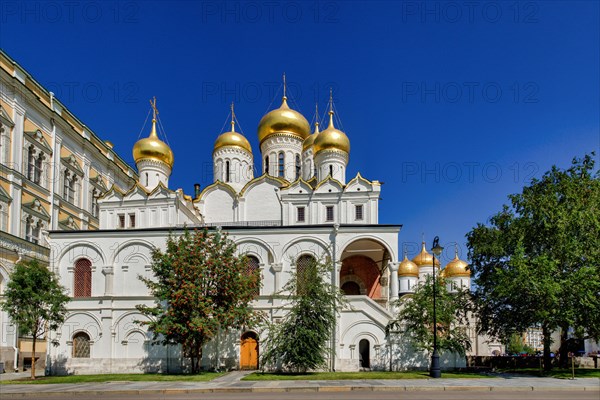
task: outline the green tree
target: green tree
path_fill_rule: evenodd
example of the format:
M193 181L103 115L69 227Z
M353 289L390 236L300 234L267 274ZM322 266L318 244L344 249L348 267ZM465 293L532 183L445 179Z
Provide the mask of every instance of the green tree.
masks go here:
M291 278L283 288L283 292L287 292L291 307L289 311L280 324L271 324L268 328L268 332L263 353L261 357L261 366L268 366L280 365L284 371L301 372L326 367L328 357L331 355L330 341L336 320L338 306L343 307L344 303L340 291L327 282L326 277L331 274L331 265L318 262L314 258L310 258L295 272L291 274Z
M191 232L187 230L179 237L170 236L167 240L165 252L155 248L152 255L153 278L139 278L148 286L156 300L156 305L152 307L138 304L137 309L151 319L140 323L148 326L153 335L153 344L181 344L184 355L190 358L192 373L198 373L204 345L217 336L219 332L240 327L252 321L253 315L250 305L260 286L260 271L248 269L246 257L236 255L236 247L226 234L219 231L212 233L205 229Z
M433 318L433 292L434 288L432 276L428 276L425 282L419 284L413 294L408 295L400 299L397 304L399 311L397 317L389 323L386 329L386 335L400 334L407 339L415 349L433 352L434 327ZM469 310L471 309L470 292L465 290L448 291L443 278L436 276L437 283L436 300L437 342L438 351L442 353L448 351L463 355L471 348L471 344L467 329L469 325Z
M69 298L65 293L65 289L60 285L56 276L36 260L26 262L19 262L10 275L1 309L7 312L10 318L18 327L21 333L32 336L32 358L31 379L35 379L35 367L36 343L38 339L43 339L48 332L57 329L64 321L67 312L66 307Z
M500 212L491 217L488 225L479 224L467 235L469 251L476 289L474 293L480 319L480 330L506 340L513 334L523 332L530 326L542 326L544 347L544 366L547 371L552 368L550 356L551 333L561 329L561 360L566 361L569 328L573 328L576 337L600 339L600 234L600 174L594 167L593 153L581 159L574 159L570 168L564 170L554 166L539 179L535 179L518 194L509 196L511 206L505 205Z

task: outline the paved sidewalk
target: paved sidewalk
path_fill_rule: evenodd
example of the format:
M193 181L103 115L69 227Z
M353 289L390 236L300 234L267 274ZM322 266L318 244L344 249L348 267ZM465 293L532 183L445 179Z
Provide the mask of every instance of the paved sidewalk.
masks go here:
M283 392L306 391L323 392L361 390L384 391L420 391L424 390L453 391L465 390L472 391L521 391L544 390L575 390L600 392L600 379L596 378L556 379L505 375L495 378L465 379L424 379L378 380L282 381L243 381L239 380L247 373L236 371L209 382L117 382L66 384L46 384L4 385L0 386L0 393L5 394L21 395L25 397L37 397L40 393L67 396L71 396L83 393L91 394L110 393L118 394L171 393L242 392Z

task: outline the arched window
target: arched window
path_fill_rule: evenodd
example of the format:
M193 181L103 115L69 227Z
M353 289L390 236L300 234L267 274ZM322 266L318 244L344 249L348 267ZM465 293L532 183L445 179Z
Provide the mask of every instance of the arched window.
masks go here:
M282 152L280 152L278 156L278 176L283 178L284 176L285 166L284 161L284 153Z
M226 161L225 170L225 182L230 182L230 161Z
M307 286L309 281L316 273L316 259L311 255L301 255L296 262L296 274L297 294L299 295L306 294L307 290Z
M149 177L148 173L145 173L145 179L146 181L145 186L148 186L149 184Z
M329 165L329 174L332 178L333 176L333 166L331 165Z
M259 270L260 266L260 264L258 258L254 256L247 256L247 270L249 275L253 273L258 270ZM256 289L254 295L257 296L260 294L260 284Z
M301 172L301 164L300 155L298 154L296 154L296 160L295 158L296 164L296 180L300 178Z
M73 343L72 358L90 358L90 339L89 335L83 332L77 332L73 337Z
M264 168L265 166L264 172L267 174L269 174L269 156L266 156L265 159L265 164Z
M92 265L91 261L84 258L82 258L76 261L74 271L74 297L91 297Z

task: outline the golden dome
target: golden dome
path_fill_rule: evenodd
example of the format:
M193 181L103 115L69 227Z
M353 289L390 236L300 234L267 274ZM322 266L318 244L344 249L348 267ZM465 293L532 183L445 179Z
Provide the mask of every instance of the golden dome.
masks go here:
M315 154L325 150L335 150L344 152L348 154L350 150L350 143L348 138L345 133L335 128L333 121L333 113L332 109L329 113L330 117L329 125L326 130L321 131L314 141L314 150Z
M407 258L406 253L405 256L403 260L399 265L398 272L398 276L411 276L418 277L419 273L419 270L417 265L413 262Z
M315 140L319 133L319 124L318 120L315 124L315 129L314 133L304 140L303 145L303 152L306 151L313 146Z
M249 142L244 136L239 133L235 132L235 117L233 113L233 105L232 107L232 113L231 130L230 132L226 132L218 136L214 144L213 153L220 148L228 146L234 147L238 147L252 154L252 150L251 146Z
M431 254L427 252L425 242L422 242L422 249L420 253L415 257L414 257L412 261L419 267L424 266L431 266L433 261L433 257ZM436 257L435 261L435 265L439 267L440 264L438 259Z
M470 277L471 273L470 269L468 269L468 263L458 258L458 250L455 253L455 258L447 264L443 271L446 278L451 277Z
M133 147L133 157L136 163L142 160L154 160L164 162L172 168L173 167L174 159L173 152L167 144L159 139L156 130L156 118L153 118L152 123L152 129L149 137L138 140Z
M303 115L296 111L289 108L287 104L287 99L284 95L281 107L271 111L264 116L259 123L258 128L258 135L259 143L261 143L270 136L277 133L282 133L291 135L303 140L304 140L310 136L310 125Z

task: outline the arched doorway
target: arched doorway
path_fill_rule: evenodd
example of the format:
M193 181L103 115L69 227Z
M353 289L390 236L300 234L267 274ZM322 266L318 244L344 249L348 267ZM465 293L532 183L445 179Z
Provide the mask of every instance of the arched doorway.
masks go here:
M368 340L366 339L362 339L359 343L359 355L360 367L363 368L370 368L370 344Z
M348 281L341 285L341 291L346 295L360 295L360 287L358 283L352 281Z
M258 336L253 332L247 332L242 335L241 339L240 354L240 368L242 369L251 370L258 369L259 345L258 340Z

